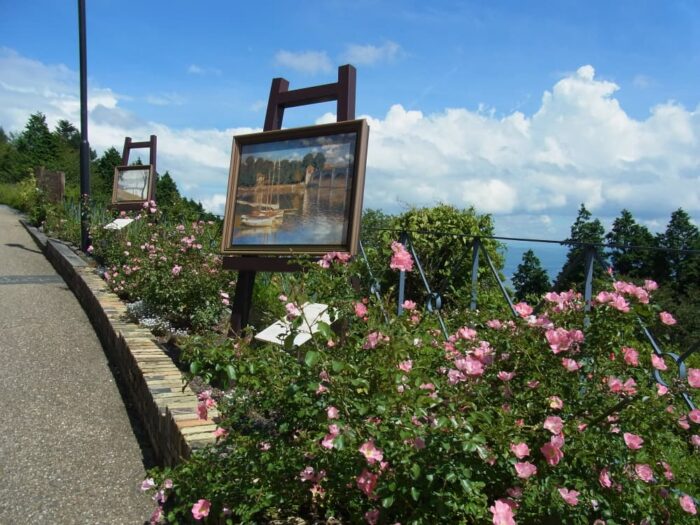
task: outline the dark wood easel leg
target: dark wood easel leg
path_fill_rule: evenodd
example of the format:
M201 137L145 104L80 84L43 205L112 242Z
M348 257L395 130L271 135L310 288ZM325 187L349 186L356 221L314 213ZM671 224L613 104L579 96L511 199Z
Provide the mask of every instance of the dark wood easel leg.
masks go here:
M239 271L233 301L231 318L230 322L229 335L240 335L243 328L247 326L249 322L249 318L252 302L253 291L256 272L252 271Z

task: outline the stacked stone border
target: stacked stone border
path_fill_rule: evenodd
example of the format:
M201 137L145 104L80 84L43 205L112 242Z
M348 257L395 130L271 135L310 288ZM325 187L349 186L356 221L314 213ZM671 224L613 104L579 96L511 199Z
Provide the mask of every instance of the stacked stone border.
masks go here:
M184 382L182 374L148 329L143 328L126 320L126 306L107 286L94 267L63 242L49 238L22 219L22 224L77 298L91 321L110 361L118 369L131 401L147 433L158 464L171 467L190 455L192 450L213 443L215 439L212 433L217 428L212 418L218 415L216 410L209 410L209 419L201 420L197 414L197 397L189 388L183 389Z

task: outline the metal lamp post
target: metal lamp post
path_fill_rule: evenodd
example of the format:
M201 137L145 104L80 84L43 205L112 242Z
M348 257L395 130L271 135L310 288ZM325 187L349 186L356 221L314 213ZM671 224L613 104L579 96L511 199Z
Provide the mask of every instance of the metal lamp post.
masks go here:
M90 149L88 139L88 118L87 95L87 68L86 45L86 29L85 0L78 0L79 20L80 77L81 134L80 155L80 186L81 242L81 250L86 251L91 243L89 231L90 168Z

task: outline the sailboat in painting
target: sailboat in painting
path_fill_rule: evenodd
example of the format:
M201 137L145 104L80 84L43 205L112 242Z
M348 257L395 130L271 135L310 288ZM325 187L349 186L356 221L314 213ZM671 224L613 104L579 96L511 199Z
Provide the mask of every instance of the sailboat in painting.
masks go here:
M275 183L275 173L277 172L279 179L279 171L280 169L279 162L273 166L272 173L269 174L268 185L269 191L264 196L265 202L252 203L243 201L245 204L254 208L250 213L241 215L241 224L250 227L273 227L278 225L284 220L284 210L279 210L279 196L277 196L278 202L272 203L272 189Z

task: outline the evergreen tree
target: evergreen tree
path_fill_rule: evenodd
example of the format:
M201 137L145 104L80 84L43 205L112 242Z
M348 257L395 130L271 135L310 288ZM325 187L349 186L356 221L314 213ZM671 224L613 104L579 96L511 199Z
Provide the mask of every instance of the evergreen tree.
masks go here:
M66 120L59 120L53 133L62 141L71 147L71 148L79 151L81 139L79 131L73 124Z
M181 200L181 196L175 182L167 170L164 175L158 177L156 188L156 200L160 209L171 207Z
M532 250L528 250L522 255L522 260L512 278L512 282L516 292L516 298L521 301L525 300L529 296L541 296L550 289L550 282L546 270L542 267L541 262Z
M656 278L661 282L670 282L678 290L682 290L691 284L697 284L698 275L699 255L669 251L658 253L656 261ZM691 223L690 216L681 208L680 208L672 213L670 221L663 235L658 236L660 246L672 250L687 250L700 249L700 233L697 227Z
M104 152L102 156L92 163L91 174L91 190L94 201L101 202L109 202L113 191L114 171L116 167L121 165L122 161L122 156L113 146Z
M19 157L20 171L16 180L20 180L32 173L35 167L43 166L49 169L55 169L57 149L55 137L50 132L47 124L45 115L38 112L29 117L28 121L25 128L15 141L15 146Z
M585 245L570 244L570 249L563 267L556 280L554 286L559 291L575 287L582 290L585 279ZM577 217L571 228L570 237L565 241L570 242L598 244L603 243L604 227L598 219L592 219L591 213L586 209L585 205L581 204ZM595 272L594 276L598 278L603 277L603 270L597 262L594 266Z
M655 252L650 250L637 250L620 247L612 247L609 252L610 259L615 272L623 276L640 279L653 277L654 273L654 258ZM619 217L615 219L611 230L606 236L606 242L622 246L645 246L652 247L656 245L654 237L646 227L637 223L631 213L627 209L623 209Z
M11 138L4 131L0 126L0 182L12 182L18 180L21 169L19 165L19 160L17 152Z

